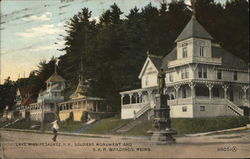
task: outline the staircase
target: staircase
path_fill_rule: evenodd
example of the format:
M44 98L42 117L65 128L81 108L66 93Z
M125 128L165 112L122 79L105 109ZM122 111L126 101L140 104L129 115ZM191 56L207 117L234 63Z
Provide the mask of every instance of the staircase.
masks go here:
M148 104L144 104L146 105L143 107L138 111L134 114L134 119L137 119L138 118L147 111L151 108L150 103L146 103Z
M132 129L133 128L137 125L141 123L146 120L148 120L148 114L146 110L143 115L139 115L141 116L137 118L138 119L133 120L130 122L115 130L114 131L115 134L120 134L125 133Z
M92 119L90 120L84 124L81 128L77 130L72 132L73 133L81 133L85 131L88 127L98 121L96 119Z
M13 124L14 124L19 121L24 120L22 119L16 119L15 121L7 123L7 124L2 127L3 128L5 128Z
M239 116L243 116L244 115L244 111L232 102L230 100L226 99L225 99L227 107L233 111L233 112Z

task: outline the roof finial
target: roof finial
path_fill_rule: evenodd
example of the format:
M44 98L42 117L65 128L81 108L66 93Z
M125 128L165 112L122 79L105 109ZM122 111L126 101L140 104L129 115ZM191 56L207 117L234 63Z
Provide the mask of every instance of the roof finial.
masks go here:
M192 18L196 19L196 9L195 8L196 0L191 0L192 12Z

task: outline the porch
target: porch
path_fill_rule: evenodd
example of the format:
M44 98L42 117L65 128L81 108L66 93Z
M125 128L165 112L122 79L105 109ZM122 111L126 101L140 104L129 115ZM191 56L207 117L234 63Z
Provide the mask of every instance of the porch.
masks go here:
M194 107L199 105L202 106L210 105L219 106L224 106L232 111L237 115L244 115L243 111L238 106L249 108L249 85L245 84L237 84L229 83L218 81L212 81L192 80L179 83L174 83L167 85L164 92L167 96L169 104L172 108L174 112L175 110L174 106L183 106L188 105ZM137 118L155 105L155 95L157 92L157 87L152 87L150 88L146 88L133 90L119 93L121 94L121 105L122 119L133 118ZM221 110L221 116L226 115ZM194 117L194 113L187 117ZM181 110L178 114L182 114ZM212 112L206 112L209 113L214 113Z

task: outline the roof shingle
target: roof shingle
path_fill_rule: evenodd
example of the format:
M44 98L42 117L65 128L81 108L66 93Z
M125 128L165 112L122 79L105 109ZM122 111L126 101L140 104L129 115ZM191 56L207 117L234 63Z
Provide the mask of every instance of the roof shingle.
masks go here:
M181 33L177 38L175 41L176 42L187 39L192 37L199 38L208 39L213 40L212 36L203 28L195 18L191 18L191 19L187 25L185 27Z

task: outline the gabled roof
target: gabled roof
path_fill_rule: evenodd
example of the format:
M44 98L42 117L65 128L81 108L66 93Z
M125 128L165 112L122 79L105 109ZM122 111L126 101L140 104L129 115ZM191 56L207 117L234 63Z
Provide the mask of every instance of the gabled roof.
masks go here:
M25 87L21 87L17 89L17 95L21 95L30 94L34 93L34 88L31 86L27 86Z
M148 55L149 59L150 59L157 69L159 71L161 69L162 61L162 57L158 56L150 55Z
M64 78L57 74L57 72L54 73L54 74L50 76L48 80L47 79L46 83L51 82L63 82L66 80Z
M212 36L202 27L196 19L192 17L188 24L185 27L181 33L177 38L175 41L176 42L187 39L192 37L199 38L208 39L213 40Z
M154 66L157 70L158 72L161 68L162 63L162 59L163 57L150 54L148 54L148 56L139 75L139 79L141 78L147 66L150 61L152 62Z
M35 100L32 96L27 97L29 98L24 99L20 105L28 105L36 102L36 98Z
M162 66L164 71L167 70L167 63L170 61L178 59L177 58L177 49L176 46L173 50L162 59Z
M218 58L221 57L222 59L222 67L227 68L246 69L248 69L248 66L246 62L238 57L227 51L219 46L212 46L212 57Z

